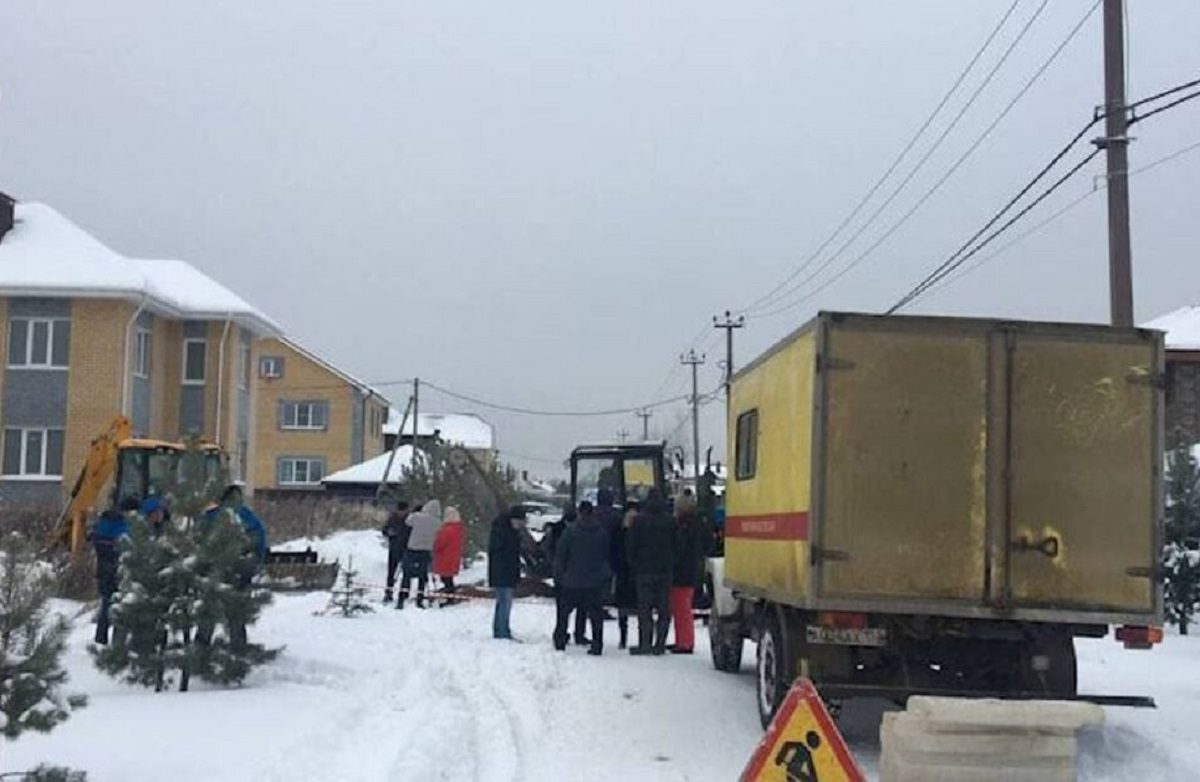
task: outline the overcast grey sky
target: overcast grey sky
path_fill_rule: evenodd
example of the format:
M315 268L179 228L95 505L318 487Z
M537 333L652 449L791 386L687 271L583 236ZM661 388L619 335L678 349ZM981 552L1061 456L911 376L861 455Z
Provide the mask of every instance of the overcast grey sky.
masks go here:
M1008 0L841 0L835 3L610 0L603 3L254 0L34 2L0 2L0 191L50 203L119 251L136 256L186 258L275 316L300 340L370 381L420 376L471 394L528 407L586 409L630 406L685 392L687 374L670 367L716 311L746 306L781 280L826 237L898 152L1008 7ZM906 225L838 282L783 314L752 320L738 336L738 354L746 359L821 309L883 310L976 230L1102 103L1100 18L1097 13L1046 74L954 177ZM920 302L915 311L1097 321L1107 319L1106 236L1102 193L955 285ZM1197 152L1133 179L1134 251L1138 318L1200 300ZM820 284L884 232L978 136L1094 1L1050 0L1045 11L928 166L859 242L796 296ZM1135 98L1200 75L1200 4L1192 0L1130 0L1130 92ZM550 474L555 465L521 458L560 459L573 443L639 429L637 418L537 419L481 411L497 424L500 448L515 461ZM1130 163L1134 168L1200 139L1200 100L1138 126ZM962 93L968 95L1039 4L1024 0ZM1089 190L1100 159L1041 214ZM717 352L705 333L704 387L718 382ZM720 403L706 407L705 440L720 438ZM423 407L448 412L471 406L429 393ZM653 429L675 429L681 406L658 410ZM406 390L389 386L393 401L403 407ZM963 104L959 96L934 132Z

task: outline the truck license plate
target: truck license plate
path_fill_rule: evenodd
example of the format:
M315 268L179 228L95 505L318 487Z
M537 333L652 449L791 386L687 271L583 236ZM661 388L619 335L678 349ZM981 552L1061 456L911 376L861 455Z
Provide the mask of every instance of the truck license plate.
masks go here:
M840 628L834 628L810 625L805 629L808 643L839 645L879 647L886 645L887 639L887 632L885 628L864 628L860 629Z

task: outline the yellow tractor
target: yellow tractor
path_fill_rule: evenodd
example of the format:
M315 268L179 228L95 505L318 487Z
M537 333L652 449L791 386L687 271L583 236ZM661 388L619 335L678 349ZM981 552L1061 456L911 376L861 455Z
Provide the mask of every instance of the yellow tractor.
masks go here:
M187 450L186 444L132 437L132 425L128 418L119 415L92 442L87 459L70 493L68 501L57 522L52 543L57 547L66 547L74 556L85 547L88 515L101 509L98 505L118 507L130 500L139 503L148 497L164 495L177 477L182 454ZM217 445L206 443L199 445L204 457L206 479L212 488L214 501L222 489L221 480L224 470L225 454ZM102 502L102 494L111 481L109 502Z

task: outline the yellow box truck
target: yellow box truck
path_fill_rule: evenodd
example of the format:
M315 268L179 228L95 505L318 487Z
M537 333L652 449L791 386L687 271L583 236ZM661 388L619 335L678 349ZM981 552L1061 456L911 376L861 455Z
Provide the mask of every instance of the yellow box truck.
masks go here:
M987 694L1009 697L1077 697L1074 636L1100 637L1113 625L1127 646L1147 648L1161 638L1162 595L1155 568L1161 546L1163 344L1159 332L1088 325L823 313L738 372L730 385L724 558L711 561L716 598L710 629L714 664L720 670L738 670L744 639L756 640L759 714L766 725L795 676L806 675L832 700L863 695L903 698L915 693Z

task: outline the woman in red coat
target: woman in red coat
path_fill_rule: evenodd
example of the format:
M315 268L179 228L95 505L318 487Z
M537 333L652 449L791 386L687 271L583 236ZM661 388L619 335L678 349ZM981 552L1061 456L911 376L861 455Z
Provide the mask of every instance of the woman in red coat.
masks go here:
M440 605L444 606L453 602L452 596L456 589L454 581L461 569L464 540L464 525L459 512L454 506L448 506L445 510L442 524L436 535L433 548L433 572L441 579L444 598Z

